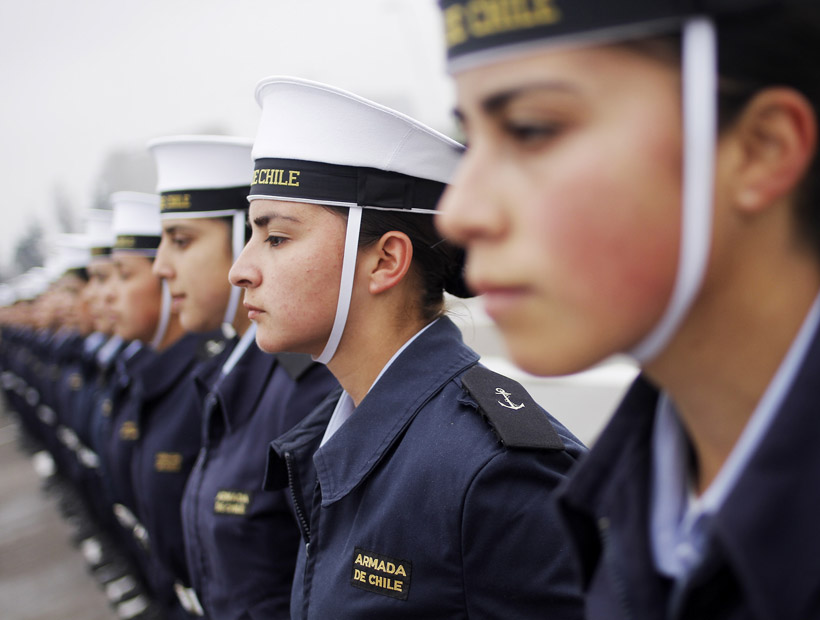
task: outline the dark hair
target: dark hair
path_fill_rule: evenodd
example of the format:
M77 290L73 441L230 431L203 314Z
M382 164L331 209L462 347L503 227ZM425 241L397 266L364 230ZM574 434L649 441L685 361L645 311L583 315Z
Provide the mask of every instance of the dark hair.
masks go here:
M89 282L89 275L87 269L84 267L79 267L75 268L71 268L66 271L65 274L75 276L85 282Z
M820 7L803 7L760 9L740 18L734 17L718 22L718 55L719 75L718 98L719 129L724 131L731 127L754 96L764 89L778 86L791 88L801 93L813 106L816 118L820 119ZM800 229L816 251L820 253L820 211L817 194L820 177L820 158L816 151L811 166L797 190L795 212ZM626 43L625 47L661 60L680 65L681 37L676 35Z
M233 233L233 216L222 216L215 219L222 221L227 225L229 237L232 245ZM244 239L245 245L249 241L252 235L252 230L249 225L245 224L244 227ZM247 211L245 214L245 220L247 223Z
M399 231L405 233L413 244L413 258L411 268L420 280L423 292L420 307L424 320L432 320L444 314L444 291L459 297L469 297L473 294L468 290L463 277L464 251L445 240L437 233L432 215L370 209L363 209L359 238L359 247L366 247L375 243L388 231ZM343 207L325 207L333 212L347 218L349 209Z

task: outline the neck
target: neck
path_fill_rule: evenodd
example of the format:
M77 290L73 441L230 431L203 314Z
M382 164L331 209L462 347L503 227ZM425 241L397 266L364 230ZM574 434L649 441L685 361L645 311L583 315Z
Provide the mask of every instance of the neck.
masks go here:
M356 407L360 404L386 364L403 345L428 323L417 317L414 321L403 312L389 313L381 313L371 306L378 304L374 300L366 313L358 313L358 320L354 314L352 308L340 343L336 353L327 365L342 387L351 397Z
M715 279L720 286L711 286L708 280L685 322L667 349L644 369L648 375L672 397L692 444L697 462L697 491L704 492L722 468L803 324L805 318L820 289L820 275L813 252L797 251L776 254L757 247L726 267L726 273Z

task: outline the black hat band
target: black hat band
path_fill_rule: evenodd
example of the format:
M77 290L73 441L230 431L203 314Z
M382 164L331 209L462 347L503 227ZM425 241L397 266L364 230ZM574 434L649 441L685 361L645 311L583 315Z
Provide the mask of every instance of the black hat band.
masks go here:
M118 235L115 243L113 247L114 250L131 250L135 251L156 250L159 246L161 240L161 236L145 235Z
M256 160L251 187L250 197L269 197L287 200L406 210L413 209L434 210L446 186L440 182L373 168L341 165L291 159L265 158Z
M585 36L598 32L646 28L650 32L652 24L673 24L696 15L712 15L716 16L747 13L756 9L809 3L813 0L560 0L439 0L444 16L448 60L451 64L461 58L496 48L515 46L545 39L570 38L574 36Z
M204 189L162 192L160 196L160 210L163 215L171 213L194 213L214 211L237 210L244 210L248 208L247 198L248 194L248 186L235 187L218 189Z

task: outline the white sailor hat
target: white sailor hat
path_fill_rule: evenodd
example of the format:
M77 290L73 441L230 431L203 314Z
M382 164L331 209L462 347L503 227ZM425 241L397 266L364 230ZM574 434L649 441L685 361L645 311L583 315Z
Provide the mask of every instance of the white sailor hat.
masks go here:
M70 270L83 268L87 266L91 257L88 238L85 234L69 233L58 234L53 245L55 252L47 258L45 267L51 280L54 281Z
M247 195L253 170L251 151L252 141L244 138L200 135L196 136L174 136L155 139L148 143L148 148L155 160L157 172L157 191L161 197L161 218L210 217L230 216L239 210L247 209Z
M14 305L17 300L17 295L14 289L11 284L5 283L0 283L0 307L5 307Z
M253 149L254 168L250 199L267 198L343 206L354 206L396 210L433 211L447 183L452 176L464 147L446 136L401 113L338 88L294 77L274 76L263 80L256 86L256 98L263 111Z
M115 242L115 236L112 229L112 223L113 211L110 209L88 209L85 214L85 235L87 240L90 253L92 258L109 255Z
M112 227L116 239L113 250L139 254L147 256L155 256L161 235L161 226L159 206L159 195L146 193L123 191L112 194L110 198L113 210Z
M26 301L34 300L47 290L49 285L48 271L42 266L38 266L30 269L28 271L14 279L11 283L15 290L17 300Z
M245 235L245 218L248 205L247 199L253 168L251 153L252 141L245 138L222 136L174 136L152 140L148 145L156 163L158 180L157 189L161 197L160 208L160 219L232 217L232 256L235 261L244 247ZM240 295L240 287L233 287L223 321L231 324L238 308Z
M339 296L333 327L323 351L315 360L326 364L334 356L345 327L351 299L362 209L375 209L426 214L433 214L447 183L451 179L464 148L461 144L401 113L338 88L293 77L275 76L262 80L256 87L256 99L262 110L257 136L253 148L254 169L249 200L269 199L348 207L348 215Z

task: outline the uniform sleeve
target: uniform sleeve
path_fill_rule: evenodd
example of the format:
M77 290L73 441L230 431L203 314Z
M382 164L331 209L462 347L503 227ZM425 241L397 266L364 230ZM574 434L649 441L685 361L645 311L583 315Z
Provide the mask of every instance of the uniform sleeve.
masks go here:
M489 460L474 478L465 496L462 526L462 545L466 606L470 618L547 618L558 620L583 618L583 607L580 588L568 538L559 522L553 495L556 488L563 480L573 461L566 452L505 451Z

